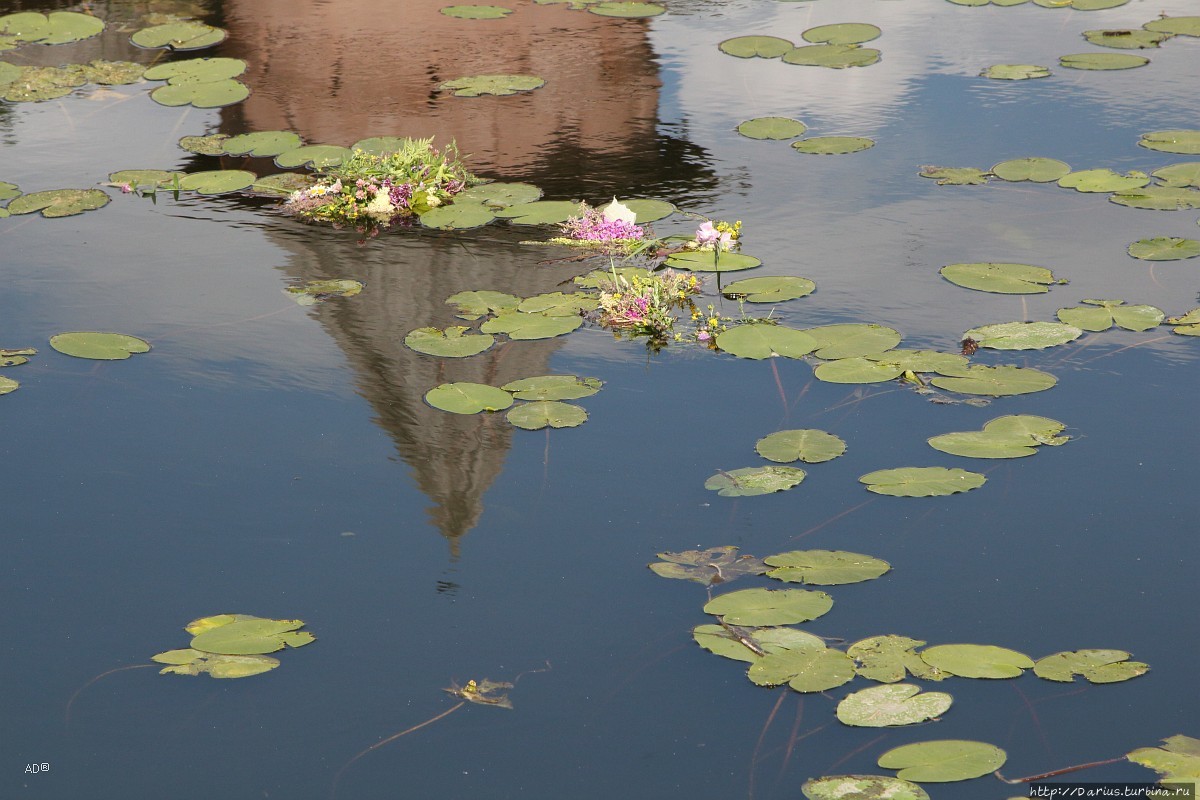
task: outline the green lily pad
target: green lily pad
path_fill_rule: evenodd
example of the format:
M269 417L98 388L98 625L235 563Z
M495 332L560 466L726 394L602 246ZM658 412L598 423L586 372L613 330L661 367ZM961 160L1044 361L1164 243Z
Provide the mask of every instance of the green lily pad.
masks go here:
M147 80L159 81L166 80L170 84L218 82L237 77L243 74L247 67L246 62L240 59L224 57L198 58L169 62L148 68L143 75Z
M133 44L147 49L168 48L178 51L197 50L217 45L227 37L227 31L196 21L180 21L145 28L135 32L129 39Z
M890 684L867 688L848 695L839 702L836 711L839 721L846 725L869 727L884 727L917 724L938 717L949 709L953 702L951 695L939 692L921 693L920 687L907 684Z
M333 297L349 297L359 295L365 286L357 280L347 279L329 279L325 280L309 281L301 286L290 286L283 289L283 293L302 306L311 306L324 301Z
M693 628L693 639L703 648L717 655L735 660L752 663L756 662L765 654L804 650L821 651L826 649L824 639L793 628L764 628L740 629L737 633L721 625L706 624ZM743 640L749 641L757 650L752 649Z
M1074 189L1079 192L1096 193L1122 192L1143 187L1150 183L1150 177L1144 173L1132 172L1126 175L1122 175L1110 169L1092 169L1072 172L1059 179L1056 183L1061 187Z
M1081 336L1083 331L1076 327L1062 323L1036 321L1032 322L1012 322L989 325L969 330L963 335L963 339L973 339L982 347L1006 350L1018 350L1041 349L1073 341Z
M901 376L905 370L895 365L860 357L850 357L819 364L814 370L814 377L825 382L849 384L860 384L879 383L893 380Z
M497 6L485 5L457 5L440 8L439 12L443 15L456 18L478 20L503 18L512 13L512 9Z
M878 494L901 497L919 497L944 496L971 490L983 485L987 481L983 475L959 469L949 469L941 467L906 467L874 471L860 477L859 482L865 484L868 490Z
M1139 55L1115 53L1092 53L1065 54L1059 58L1060 65L1065 68L1102 71L1130 69L1144 66L1149 63L1149 59Z
M837 775L807 780L800 788L805 798L813 800L929 800L929 795L917 784L897 778L866 775Z
M843 454L847 448L844 440L832 434L817 429L795 429L778 431L758 440L754 449L764 458L779 463L788 463L801 460L807 463L818 463L831 460Z
M522 300L517 307L517 311L529 314L542 314L553 317L562 316L578 316L581 311L594 309L599 305L596 298L581 292L569 293L553 292L534 296Z
M811 328L804 331L816 341L815 355L820 358L829 360L850 358L877 353L890 349L900 342L901 336L899 332L891 328L876 324L855 323L830 325Z
M1006 762L1006 753L1001 749L986 743L964 740L935 740L904 745L885 752L877 761L880 767L899 770L898 778L920 782L954 782L983 776L1000 768Z
M1186 162L1161 168L1151 173L1153 177L1158 178L1164 186L1179 188L1200 188L1200 162Z
M533 184L516 182L494 182L476 186L459 193L454 199L456 204L465 203L480 203L487 206L500 207L505 207L530 203L537 201L542 197L542 190Z
M1142 147L1164 152L1193 155L1200 155L1200 130L1194 129L1171 129L1144 133L1137 144Z
M22 67L20 77L3 87L2 98L9 102L41 102L65 96L76 88L86 83L87 79L82 67L76 65L67 67Z
M891 569L891 565L886 561L861 554L843 551L817 550L797 550L765 557L762 561L773 568L766 573L768 577L787 582L815 585L841 585L862 582L880 577Z
M607 2L588 3L587 10L591 13L603 16L625 18L648 18L663 14L666 10L665 6L644 2Z
M224 154L224 142L232 137L226 134L214 134L205 136L186 136L181 138L178 143L181 148L189 152L203 155L218 156Z
M468 76L441 83L438 87L442 91L450 90L457 97L475 97L485 95L505 96L538 89L545 85L545 80L537 76L508 74L506 75L488 75Z
M979 74L983 77L998 80L1023 80L1049 77L1051 73L1049 68L1040 65L1022 64L996 64L986 68Z
M677 553L667 552L657 554L662 561L649 564L648 567L658 575L665 578L690 580L708 586L727 582L742 576L763 574L768 568L761 560L749 555L738 555L738 548L734 546L721 546L700 550L685 551ZM823 640L804 634L824 647ZM713 627L727 634L720 626L700 626L704 628ZM751 652L743 644L739 652ZM697 637L698 642L707 649L711 649ZM748 657L739 660L753 660Z
M721 52L740 58L777 58L794 49L795 45L791 41L777 37L756 35L735 37L721 42L718 46Z
M187 191L195 191L200 194L211 195L241 191L251 186L258 179L253 173L242 170L215 170L188 174L180 180L179 189Z
M1109 195L1110 202L1129 207L1151 210L1183 210L1200 208L1200 192L1194 189L1159 186L1148 186L1144 188Z
M1117 30L1087 30L1082 33L1083 37L1091 44L1099 46L1120 49L1138 49L1159 48L1162 42L1172 38L1173 34L1140 29L1119 29Z
M1042 183L1055 182L1071 172L1070 166L1064 162L1054 159L1039 157L1027 157L1000 162L991 168L990 172L1000 179L1011 182L1026 181Z
M573 201L541 201L515 204L495 211L497 217L509 219L512 223L530 225L562 223L579 213L579 204Z
M730 471L720 471L705 481L705 489L718 491L719 496L755 496L788 490L802 482L807 474L803 469L779 466L741 468Z
M116 333L94 332L68 332L52 336L49 341L52 348L61 353L74 357L98 360L123 360L129 358L131 354L148 352L151 348L147 342L137 337Z
M217 108L236 104L249 96L249 88L238 80L229 79L209 82L185 82L162 86L152 91L150 95L153 100L165 106L174 107L189 105L199 108Z
M935 386L944 390L967 394L986 395L996 397L1032 393L1049 389L1056 385L1057 379L1052 375L1036 369L1006 365L991 367L980 365L974 365L958 370L946 370L954 374L943 374L933 378L930 382Z
M1099 649L1089 649L1070 652L1059 652L1038 660L1033 667L1034 672L1038 677L1059 682L1073 682L1075 676L1079 675L1092 683L1109 683L1120 682L1137 677L1149 671L1149 666L1143 663L1130 661L1131 655L1126 651Z
M2 89L19 78L22 73L21 67L12 64L4 61L0 61L0 89Z
M991 420L979 431L953 433L932 437L927 442L936 449L955 455L978 458L1004 458L1021 457L1035 454L1037 445L1061 445L1070 439L1058 435L1066 426L1062 423L1048 418L1031 415L1010 415Z
M1047 292L1050 286L1063 284L1067 281L1058 279L1047 268L1025 264L981 262L953 264L942 267L939 271L941 275L952 283L965 288L996 293L1013 294L1030 294Z
M296 191L309 188L318 181L313 175L288 172L269 175L257 178L248 190L258 194L277 196L287 196Z
M924 166L918 174L922 177L935 179L938 185L974 185L985 184L990 176L990 172L971 167L944 167L932 166Z
M151 660L169 665L160 670L160 674L198 675L206 672L213 678L225 679L242 678L264 673L278 667L280 663L277 659L263 655L227 655L205 652L188 648L163 652L153 656Z
M1166 323L1177 326L1172 329L1172 333L1177 334L1191 336L1200 336L1200 307L1187 312L1184 316L1167 318Z
M36 41L41 45L52 45L72 43L99 35L105 29L105 21L85 13L57 11L47 14L47 34Z
M491 313L501 314L514 311L522 299L506 293L491 291L466 291L457 293L448 298L445 302L455 308L460 318L468 320L474 320Z
M110 202L109 196L100 189L57 189L23 194L11 200L6 208L9 213L17 215L39 212L46 218L57 218L76 215L105 206Z
M1165 316L1163 311L1155 307L1147 305L1125 306L1123 300L1086 300L1081 301L1097 307L1091 308L1078 307L1058 309L1057 315L1061 321L1088 331L1106 331L1115 324L1124 329L1134 331L1144 331L1154 327L1161 323Z
M1034 415L1006 415L994 419L984 424L983 431L995 434L1003 434L1029 436L1039 445L1059 446L1069 441L1070 437L1057 435L1067 426L1056 420Z
M837 650L827 648L818 650L790 650L778 653L769 653L752 664L747 673L751 681L760 686L774 686L786 683L795 691L804 693L821 692L843 685L854 678L853 662L847 655Z
M869 149L875 145L874 141L865 137L825 136L827 137L811 137L792 143L791 147L801 153L823 155L849 154Z
M970 678L1003 679L1016 677L1022 674L1023 670L1032 668L1035 664L1027 655L1009 649L990 645L964 644L951 644L931 647L924 650L921 655L926 662L942 671L953 675Z
M419 328L408 333L404 340L406 346L418 352L439 357L468 357L484 352L494 344L495 338L488 334L467 334L468 328L464 326L450 326L443 330L432 327Z
M1158 748L1140 748L1128 753L1126 757L1129 761L1142 765L1159 773L1161 783L1182 782L1196 784L1200 784L1200 739L1180 735L1176 735L1163 740L1163 746Z
M220 615L221 618L235 616L232 620L210 627L206 627L196 634L189 645L195 650L226 655L259 655L279 651L287 646L298 647L311 643L316 638L310 633L298 630L305 624L300 620L277 620L235 615Z
M236 155L247 155L255 157L273 157L302 146L302 140L298 134L288 131L264 131L233 136L224 141L223 148L225 153Z
M806 332L780 325L758 324L737 325L718 334L716 338L716 344L721 350L741 358L760 359L776 356L799 358L813 351L818 345L817 340Z
M8 394L18 389L20 385L18 381L7 377L0 376L0 395Z
M352 155L352 151L348 148L336 145L317 144L315 145L305 145L278 155L274 160L275 164L280 168L289 169L305 166L318 170L330 167L336 167Z
M969 365L968 359L960 354L926 350L894 349L883 352L864 354L862 358L886 364L904 371L919 372L941 372L964 368Z
M876 39L882 34L881 29L874 25L863 23L840 23L814 27L803 32L801 36L804 40L816 44L847 45L859 44Z
M833 600L826 592L812 590L751 588L719 595L708 602L703 608L703 612L722 617L727 624L750 626L767 626L795 624L810 621L824 615L832 608Z
M668 257L666 265L676 269L705 272L729 272L745 270L760 266L762 262L757 258L748 255L726 251L709 251L695 250L675 253Z
M1128 249L1129 255L1142 260L1161 261L1181 260L1195 257L1200 255L1200 240L1177 237L1157 237L1149 239L1143 239L1131 244Z
M814 292L817 284L806 278L791 276L774 276L743 279L727 285L721 290L721 294L727 297L754 303L777 303L806 296Z
M553 428L576 427L586 421L588 417L587 412L582 408L572 404L556 401L537 401L524 404L511 409L506 416L509 422L517 427L528 430L538 430L549 427Z
M925 662L914 649L926 645L923 641L895 635L882 635L860 640L847 648L847 654L856 660L856 673L871 680L888 683L893 683L903 680L907 673L922 679L941 680L949 676Z
M109 61L97 59L82 66L84 76L87 82L103 85L128 85L138 82L142 77L146 68L141 64L125 61Z
M581 378L574 375L548 375L523 379L510 382L500 387L506 391L513 393L515 399L531 401L554 401L580 399L596 394L603 387L603 382L592 377Z
M484 411L499 411L509 408L514 402L511 394L493 386L467 382L443 383L426 393L425 400L431 406L440 410L461 414L475 414Z
M454 203L433 208L420 215L420 222L425 227L442 230L464 230L483 226L495 220L494 209L479 203L467 202L461 202L456 199Z
M583 320L578 316L549 316L542 314L515 312L507 312L485 322L480 329L485 333L504 333L514 340L530 340L551 338L569 333L580 327Z
M49 35L49 21L45 14L38 12L18 12L0 16L0 33L12 38L16 43L37 41Z
M801 135L807 130L807 126L801 121L785 117L771 116L754 118L740 123L736 129L739 134L748 138L763 140L785 140L794 138Z
M868 66L879 61L881 54L879 50L871 48L865 48L852 44L816 44L796 47L783 54L782 59L785 63L804 66L815 66L838 69L843 68Z
M1159 19L1144 23L1142 27L1146 30L1185 36L1200 37L1200 16L1184 16L1172 17L1164 15Z
M187 173L150 169L137 169L133 170L126 170L110 173L109 182L116 185L128 184L131 188L144 190L148 189L153 190L170 187L183 178Z
M630 198L622 203L635 214L635 223L640 225L661 220L675 213L677 209L673 204L666 201L650 198Z

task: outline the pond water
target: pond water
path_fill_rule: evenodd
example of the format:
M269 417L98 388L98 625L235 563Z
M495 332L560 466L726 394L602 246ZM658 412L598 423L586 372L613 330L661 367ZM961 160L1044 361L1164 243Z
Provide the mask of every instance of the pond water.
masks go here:
M396 228L373 238L289 219L270 201L237 195L142 198L112 190L108 207L65 219L0 218L5 348L38 347L8 397L3 473L7 504L2 573L4 798L332 797L349 798L796 798L805 779L836 773L889 774L874 762L893 746L932 739L984 740L1007 750L1009 778L1118 756L1176 734L1198 736L1194 456L1200 344L1163 326L1143 333L1113 330L1040 351L980 351L975 363L1035 366L1059 378L1052 390L974 405L936 403L896 382L859 386L818 382L804 360L745 360L683 344L654 353L590 324L565 337L506 345L465 360L437 360L404 347L408 330L456 322L445 297L478 288L533 296L594 267L522 243L552 230L497 223L461 233ZM455 139L479 175L537 183L551 199L663 198L706 218L743 220L743 249L764 261L755 274L807 276L818 290L771 312L789 326L871 321L899 329L907 347L957 351L963 331L988 323L1046 319L1086 298L1119 298L1180 315L1197 305L1199 259L1156 263L1129 258L1126 246L1145 237L1197 237L1196 211L1141 211L1045 183L939 186L917 174L923 165L981 167L1028 155L1125 172L1196 160L1135 146L1144 131L1197 127L1200 40L1179 36L1148 52L1148 67L1105 73L1058 68L1058 55L1096 51L1079 34L1197 12L1192 0L1140 0L1106 11L958 6L939 0L666 0L667 13L651 20L610 18L521 0L506 20L450 20L434 2L112 1L86 4L110 26L97 40L0 52L14 65L164 57L127 43L152 12L191 15L229 30L227 42L198 54L245 58L250 98L226 109L164 108L147 97L152 84L82 88L57 101L0 105L0 178L28 191L99 185L120 168L275 170L267 159L195 156L175 144L182 135L289 129L311 142L346 144L379 134ZM753 686L741 665L696 647L690 629L707 621L704 587L651 574L655 553L724 545L760 556L804 547L872 554L894 566L881 580L828 588L836 607L804 629L850 643L875 634L998 645L1032 655L1116 647L1151 665L1148 675L1114 686L1036 679L914 681L955 697L940 722L879 730L838 724L835 703L866 679L817 695ZM303 620L318 639L267 675L225 682L122 669L187 643L186 622L224 612ZM453 416L427 406L423 394L446 380L491 384L552 372L601 378L584 426L546 433L515 430L501 415ZM714 472L759 464L755 440L783 428L821 428L845 439L849 449L787 493L723 498L703 487ZM880 63L838 71L722 55L716 45L733 36L764 33L794 39L811 26L850 21L879 25ZM928 436L972 429L1001 414L1037 414L1066 422L1071 442L1024 459L983 462L932 451ZM953 497L897 498L867 493L858 476L898 466L950 466L987 473L987 485ZM972 261L1042 264L1071 282L1028 297L969 291L940 278L941 265ZM737 135L736 124L757 116L796 117L815 135L870 136L874 148L824 157ZM49 336L71 330L121 331L150 341L153 351L118 363L71 359L49 349ZM508 710L471 705L346 764L372 745L452 708L445 686L521 676ZM434 89L444 79L483 72L529 72L547 78L544 89L507 97L457 98ZM361 280L364 292L303 309L282 288L329 277ZM927 789L934 798L1010 798L1026 792L989 777ZM978 72L995 63L1048 64L1051 78L988 81ZM1121 761L1064 779L1152 781L1152 771ZM79 7L0 0L0 13ZM710 278L701 302L738 316ZM655 229L690 234L696 221L676 215ZM714 592L773 584L755 576Z

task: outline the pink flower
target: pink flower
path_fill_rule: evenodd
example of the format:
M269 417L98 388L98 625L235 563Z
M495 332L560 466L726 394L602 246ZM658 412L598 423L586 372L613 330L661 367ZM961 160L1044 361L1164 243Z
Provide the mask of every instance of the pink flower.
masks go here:
M129 193L133 191L133 187L128 183L122 183L119 187L122 193Z
M722 232L717 230L711 221L706 221L698 227L695 237L697 244L701 246L711 244L718 250L730 250L733 240L730 232Z
M704 342L710 340L710 334L706 331L699 331L697 334L698 341Z

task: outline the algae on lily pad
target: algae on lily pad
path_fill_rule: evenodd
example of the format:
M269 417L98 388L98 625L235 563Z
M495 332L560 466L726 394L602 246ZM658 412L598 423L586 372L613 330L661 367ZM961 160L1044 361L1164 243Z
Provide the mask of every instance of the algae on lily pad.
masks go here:
M41 67L29 66L21 67L21 74L17 79L0 86L0 97L7 102L41 102L62 97L88 81L84 68L79 65L69 65L65 67Z
M512 9L498 6L486 5L456 5L440 8L439 12L446 16L463 19L477 20L500 19L505 17L512 13Z
M1122 175L1110 169L1103 168L1076 171L1069 173L1058 180L1057 184L1061 187L1087 193L1101 193L1122 192L1143 187L1150 183L1150 176L1144 173L1135 171Z
M831 460L843 454L846 449L846 443L840 438L827 432L815 429L794 429L778 431L758 440L754 449L764 458L779 463L788 463L801 460L807 463L818 463Z
M891 565L886 561L862 554L843 551L819 550L797 550L764 557L763 562L773 568L765 574L777 580L814 585L841 585L862 582L880 577L891 569Z
M795 624L810 621L824 615L832 608L833 600L827 593L814 590L753 588L721 594L709 601L703 608L703 612L721 617L726 624L749 626L767 626Z
M282 292L301 306L310 306L334 297L350 297L360 294L364 287L361 282L351 279L326 279L328 280L309 281L301 286L290 286L283 289Z
M158 674L177 674L195 676L207 672L212 678L225 679L242 678L264 673L276 668L280 663L278 659L264 655L226 655L187 648L167 651L153 656L150 660L167 665Z
M986 262L953 264L942 267L939 271L944 278L959 286L980 291L1008 294L1031 294L1048 292L1050 286L1064 284L1065 280L1057 279L1050 270L1043 267L1023 264Z
M814 27L804 31L800 36L806 41L816 44L851 45L864 43L878 38L882 32L880 28L874 25L866 23L839 23Z
M178 51L198 50L216 45L223 41L228 34L225 30L192 20L184 20L145 28L135 32L129 39L133 44L147 49L166 48Z
M232 136L223 142L223 149L225 153L236 155L246 155L254 157L273 157L302 146L302 141L299 135L290 131L263 131Z
M849 694L840 701L836 710L837 719L846 725L868 727L885 727L918 724L938 717L949 709L954 701L950 694L939 692L921 692L920 687L908 684L888 684L868 688Z
M179 189L187 191L195 191L200 194L211 195L241 191L248 188L257 180L257 176L252 172L241 170L214 170L187 174L180 180Z
M1054 159L1039 157L1029 157L1009 160L994 165L990 171L992 175L1003 180L1011 182L1027 181L1041 183L1055 182L1071 172L1071 168L1067 163Z
M1138 332L1148 330L1160 324L1166 316L1162 310L1148 305L1125 306L1123 300L1102 300L1088 299L1081 301L1095 307L1088 308L1082 307L1062 308L1057 311L1058 318L1065 323L1075 326L1084 330L1098 332L1107 330L1115 324L1124 329Z
M791 276L774 276L743 279L727 285L720 291L723 296L753 303L777 303L810 295L816 288L816 283L806 278Z
M948 391L997 397L1033 393L1051 388L1058 382L1054 376L1037 369L1005 365L995 367L973 365L957 370L947 370L930 381L934 386Z
M715 341L718 348L740 358L755 359L763 359L776 356L799 358L813 351L818 345L817 339L806 332L780 325L760 324L745 324L730 328L718 334Z
M800 789L807 800L895 800L929 800L929 795L918 785L912 782L892 777L868 775L835 775L806 780Z
M9 202L7 210L10 214L17 215L39 212L46 218L58 218L76 215L103 207L110 202L109 196L100 189L57 189L19 195Z
M1009 649L990 645L966 644L949 644L927 648L920 655L929 664L948 674L970 678L1001 679L1017 677L1026 669L1033 668L1034 662L1026 655Z
M709 490L716 490L720 496L755 496L788 490L802 482L807 474L804 470L785 466L767 466L763 467L751 467L719 472L706 480L704 487Z
M1161 261L1181 260L1200 256L1200 240L1177 237L1157 237L1149 239L1143 239L1131 244L1127 251L1132 257L1144 260Z
M807 129L807 125L797 120L785 117L771 116L773 117L759 117L744 121L737 126L736 131L743 136L754 139L767 140L785 140L794 138L803 134Z
M586 421L588 417L587 412L579 406L558 401L535 401L518 406L508 411L506 417L510 423L517 427L528 430L538 430L549 427L553 428L576 427Z
M879 470L860 476L859 482L865 484L868 490L878 494L901 497L919 497L944 496L971 490L983 485L987 481L983 475L965 470L939 467L906 467L891 469Z
M938 185L977 185L987 183L991 173L972 167L945 167L929 165L923 167L918 174L922 177L935 179Z
M1047 67L1039 65L1021 64L996 64L986 68L980 73L982 77L998 80L1023 80L1049 77L1051 73Z
M184 136L178 141L179 146L186 151L202 155L218 156L224 154L224 142L232 136L225 134L212 134L205 136Z
M545 85L545 80L535 75L487 75L469 76L443 82L438 87L441 91L450 90L457 97L475 97L485 95L505 96L538 89Z
M793 690L803 693L822 692L845 684L854 678L853 661L843 652L829 648L788 650L765 655L753 663L747 671L748 678L758 686L775 686L787 683Z
M603 382L595 378L587 377L583 378L573 375L547 375L517 380L504 384L501 388L513 394L515 399L531 401L554 401L580 399L596 394L603 386Z
M724 53L741 58L777 58L795 48L794 42L774 36L753 35L735 37L721 42L717 47Z
M136 83L141 79L146 69L145 65L127 61L111 61L96 59L82 66L84 76L88 82L100 85L127 85Z
M847 647L847 654L855 660L857 674L871 680L887 683L893 683L903 680L908 673L917 678L939 681L949 676L925 662L915 650L925 645L925 641L890 634L865 638Z
M968 330L962 338L975 340L979 346L996 349L1009 350L1020 350L1041 349L1073 341L1081 336L1083 331L1077 327L1059 322L1033 321L1035 322L1013 322L988 325Z
M527 313L514 311L502 313L482 324L481 331L485 333L504 333L514 340L530 340L551 338L569 333L580 327L583 321L580 316L551 316L539 313Z
M1088 649L1076 651L1059 652L1038 660L1033 667L1035 675L1044 679L1062 682L1073 682L1076 675L1082 676L1092 684L1123 682L1139 676L1150 670L1146 663L1130 661L1131 654L1122 650L1100 649Z
M513 403L513 398L510 393L489 385L467 382L443 383L426 393L425 400L432 407L452 413L469 415L487 411L499 411L509 408Z
M496 219L493 208L480 203L466 202L460 202L456 199L454 203L433 208L423 213L419 217L422 226L434 229L445 230L464 230L483 226Z
M66 332L51 337L49 343L54 350L69 356L97 360L124 360L135 354L148 352L152 347L145 340L125 334L101 332Z
M652 563L647 566L658 575L665 578L690 580L708 586L724 583L744 575L757 575L765 573L768 568L760 559L749 555L739 555L737 546L720 546L701 550L684 551L676 553L664 552L656 554L662 561Z
M796 47L781 55L785 63L804 66L816 66L836 69L868 66L879 61L881 54L879 50L871 48L864 48L854 44L816 44Z
M671 254L665 264L676 269L701 272L729 272L745 270L760 266L762 262L758 258L744 254L725 251L690 250Z
M1151 61L1145 57L1131 54L1113 53L1091 53L1068 54L1060 57L1059 62L1062 67L1074 69L1102 71L1131 69L1147 65Z
M489 334L466 333L469 329L464 326L448 326L443 330L433 327L419 328L409 332L405 337L404 342L406 346L418 352L433 356L459 358L468 357L484 352L494 344L495 338Z
M1195 155L1200 154L1200 129L1170 129L1144 133L1137 143L1140 147L1171 153Z
M460 319L474 320L491 313L499 314L514 311L520 302L521 298L505 293L495 291L485 290L483 291L466 291L457 293L448 298L445 302L449 305L454 306Z
M831 155L848 154L862 151L873 147L875 143L872 139L864 137L831 136L811 137L792 143L791 147L801 153L821 155Z
M935 740L904 745L885 752L877 761L880 767L899 770L898 778L919 782L951 782L971 779L991 773L1003 766L1007 757L1005 751L987 743L964 740Z

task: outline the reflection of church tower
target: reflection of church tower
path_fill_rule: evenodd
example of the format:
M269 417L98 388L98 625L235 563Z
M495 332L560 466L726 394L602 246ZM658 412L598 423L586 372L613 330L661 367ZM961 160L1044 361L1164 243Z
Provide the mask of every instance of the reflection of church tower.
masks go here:
M686 186L692 196L715 183L695 145L657 132L658 77L644 21L605 18L559 5L522 4L505 20L462 20L439 14L445 0L340 0L336 3L296 3L292 0L226 0L212 22L230 31L218 54L246 59L250 67L242 78L252 89L247 101L222 110L222 132L285 129L297 132L309 143L350 144L364 137L391 135L456 140L471 169L481 175L537 183L550 197L671 196L673 187ZM409 329L456 323L444 299L460 290L489 289L525 296L556 290L567 271L536 266L549 252L515 244L519 239L542 234L536 229L492 227L465 233L388 232L360 248L353 233L301 228L289 222L267 234L293 256L283 270L297 279L355 278L367 284L362 295L321 305L315 312L357 371L360 388L433 503L432 519L457 554L457 540L479 521L483 495L501 470L513 431L502 415L455 416L428 408L422 395L442 381L471 381L494 385L542 374L562 339L504 344L468 359L438 359L409 351L401 341ZM440 82L469 74L533 73L547 79L546 87L520 96L456 98L435 89Z

